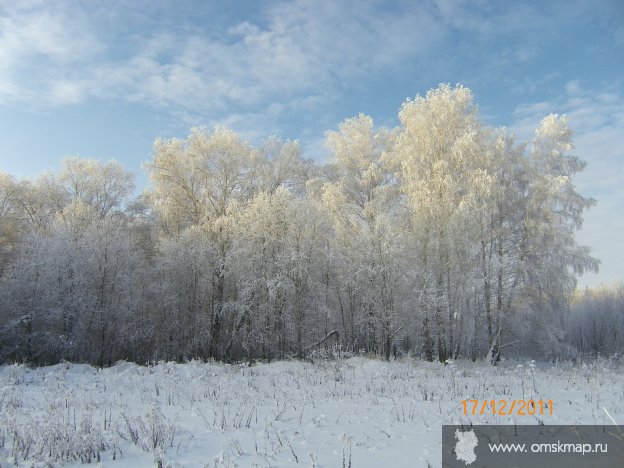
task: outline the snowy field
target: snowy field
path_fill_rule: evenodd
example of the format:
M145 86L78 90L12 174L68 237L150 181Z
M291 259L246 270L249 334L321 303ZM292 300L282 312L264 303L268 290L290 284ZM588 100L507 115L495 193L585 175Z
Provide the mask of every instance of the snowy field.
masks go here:
M385 362L360 357L315 363L287 362L241 366L193 362L188 364L163 363L149 368L123 362L103 370L84 365L63 364L35 369L15 365L0 367L0 465L41 466L78 465L87 462L109 466L310 467L437 467L441 465L441 425L466 423L517 424L603 424L624 423L624 364L615 360L545 366L522 362L503 362L497 369L480 363L458 362L447 365L411 360ZM554 399L554 416L529 417L463 416L461 399Z

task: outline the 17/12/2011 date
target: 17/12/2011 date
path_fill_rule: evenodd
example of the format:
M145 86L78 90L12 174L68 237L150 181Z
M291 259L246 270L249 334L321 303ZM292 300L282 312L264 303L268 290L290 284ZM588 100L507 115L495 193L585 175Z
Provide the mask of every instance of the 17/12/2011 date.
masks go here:
M504 399L494 400L482 400L472 399L470 400L462 400L463 412L464 415L480 415L492 413L493 415L506 416L516 415L521 416L544 415L553 415L553 400L508 400Z

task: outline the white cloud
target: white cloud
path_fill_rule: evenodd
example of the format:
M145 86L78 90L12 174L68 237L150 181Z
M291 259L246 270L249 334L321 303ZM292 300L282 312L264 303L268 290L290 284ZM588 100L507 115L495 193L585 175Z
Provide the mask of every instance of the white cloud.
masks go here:
M490 75L506 63L531 61L540 54L533 32L549 30L550 17L531 4L504 4L489 0L425 0L414 2L308 0L252 2L253 12L248 14L241 8L236 17L219 2L167 2L108 0L78 1L26 0L14 2L0 0L0 96L0 103L10 101L41 105L75 104L91 97L128 100L214 118L217 114L249 112L256 113L276 103L286 110L323 99L329 105L373 79L415 74L420 79L428 73L449 82L448 69L459 65L446 63L441 68L435 61L452 47L461 49L456 55L477 53L479 44L488 45L509 33L522 37L519 45L506 45L494 59L488 61L481 73ZM560 13L559 19L572 11L581 11L576 6ZM456 34L468 40L453 41Z
M361 81L406 70L405 63L430 53L444 40L448 27L429 3L396 4L393 8L380 1L359 2L307 1L265 3L257 19L237 18L216 35L211 25L202 28L197 18L185 17L185 23L198 21L194 27L165 27L121 2L46 2L42 1L0 4L0 86L0 100L52 105L75 103L93 96L118 98L206 113L236 108L235 113L247 108L278 102L290 109L296 103L305 104L305 98L333 100ZM159 13L167 17L177 13L171 3L171 11ZM153 13L155 7L149 2L143 5Z
M81 102L86 93L84 87L79 82L71 81L58 80L51 83L49 90L49 100L56 103L73 104Z
M40 99L49 100L59 98L62 102L68 95L64 92L60 92L56 86L46 86L47 82L61 78L65 69L70 69L97 57L102 50L102 45L88 27L88 19L75 4L68 2L61 7L50 3L38 1L25 1L23 2L3 2L0 6L0 102L9 100L24 101ZM73 95L72 102L77 97Z

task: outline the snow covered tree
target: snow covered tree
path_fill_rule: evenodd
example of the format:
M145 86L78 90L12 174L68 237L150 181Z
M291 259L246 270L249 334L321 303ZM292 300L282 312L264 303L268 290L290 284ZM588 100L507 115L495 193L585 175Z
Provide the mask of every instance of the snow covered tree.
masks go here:
M410 214L410 226L414 242L416 269L414 288L418 295L417 303L425 327L433 326L434 330L424 330L435 340L438 358L442 361L457 354L459 342L457 334L462 332L461 321L463 305L461 293L472 259L473 193L484 179L480 161L483 150L483 131L468 88L443 85L436 89L429 91L426 96L405 102L399 115L402 126L396 145L390 157L395 166L407 209Z
M573 182L574 175L584 169L586 163L568 153L574 148L571 138L572 133L568 125L566 116L550 115L543 119L535 134L528 160L526 172L527 188L522 224L519 258L522 270L521 281L523 307L516 303L516 309L529 312L525 318L533 323L525 330L524 338L534 347L538 345L544 352L556 353L557 343L562 339L561 330L553 327L554 322L552 312L566 309L576 285L576 276L586 271L597 271L600 262L591 256L589 248L576 243L574 235L582 226L584 211L594 205L595 200L584 197L577 192Z
M336 253L336 291L342 326L346 333L349 347L361 346L367 350L377 352L389 358L392 347L392 341L399 326L397 314L397 291L401 276L400 261L400 231L398 227L396 205L398 191L392 180L392 175L383 157L393 144L394 134L386 130L375 131L371 117L360 114L357 118L348 119L341 124L338 132L327 132L326 146L330 149L335 172L335 181L328 181L323 188L322 201L334 220L335 240L333 247Z
M187 227L213 222L218 218L227 215L233 202L246 202L254 193L257 186L257 175L259 160L255 151L235 133L225 128L217 128L213 133L201 128L193 128L187 140L174 139L168 140L158 139L154 144L153 160L147 166L153 186L148 193L150 199L159 215L165 234L172 236L177 234Z
M117 350L121 324L122 305L128 298L124 291L133 284L125 275L139 268L139 262L125 218L111 215L119 214L127 196L133 188L133 176L115 162L104 163L74 158L64 161L61 176L46 175L32 182L23 181L16 185L14 202L23 228L22 240L8 279L4 298L9 304L4 330L12 342L23 344L14 348L15 356L28 361L38 361L63 358L80 360L84 359L98 364L111 363Z
M103 163L92 159L68 158L62 161L62 168L59 178L60 183L64 186L70 200L80 200L93 208L98 217L102 218L122 208L122 204L134 189L134 175L127 171L117 161L110 161Z
M256 355L268 359L294 354L302 357L309 343L332 330L333 324L326 305L326 282L327 268L326 235L328 231L327 219L315 203L292 194L284 188L280 188L273 193L264 192L257 195L246 208L241 218L232 260L238 279L238 317L235 334L244 333L241 342L251 360Z
M609 356L621 354L624 350L624 283L620 282L612 285L586 289L574 295L570 308L570 313L564 316L566 336L566 342L576 350L576 354Z
M301 147L297 141L290 141L284 142L275 137L270 137L258 148L259 160L258 174L259 180L259 191L271 193L275 192L279 187L284 187L293 192L302 195L305 191L305 185L312 163L301 158Z
M10 175L0 172L0 280L3 276L4 272L10 261L20 234L20 224L17 194L18 190L17 183Z
M48 233L32 233L25 238L18 257L13 265L11 278L5 284L7 296L3 298L10 306L11 311L4 330L14 349L10 351L14 358L37 362L61 359L84 360L101 365L110 364L120 357L124 335L127 330L124 326L131 315L136 298L134 276L143 267L142 260L133 243L133 238L123 219L107 217L101 220L93 207L79 202L69 206L57 219Z
M211 338L210 355L221 357L223 344L222 331L224 307L226 300L226 263L233 239L234 229L234 217L238 215L239 205L248 201L257 190L259 159L257 152L232 131L219 127L212 133L197 128L192 130L187 140L157 140L154 145L154 157L148 167L153 185L148 195L158 215L165 236L180 236L183 231L192 226L201 227L216 251L218 259L215 263L211 281Z
M200 356L205 357L209 355L210 342L211 310L213 295L213 275L219 260L216 250L209 240L204 230L196 226L185 230L180 236L161 240L153 262L151 271L147 278L150 315L142 326L150 329L149 359L174 359L180 361Z

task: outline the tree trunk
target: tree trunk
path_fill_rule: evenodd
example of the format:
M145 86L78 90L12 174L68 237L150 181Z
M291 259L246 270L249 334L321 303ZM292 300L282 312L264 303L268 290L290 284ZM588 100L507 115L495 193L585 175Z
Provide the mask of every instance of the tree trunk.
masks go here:
M213 304L213 312L211 326L211 341L209 351L209 356L219 360L221 357L219 350L219 346L222 323L222 319L224 295L224 273L221 269L217 274Z

